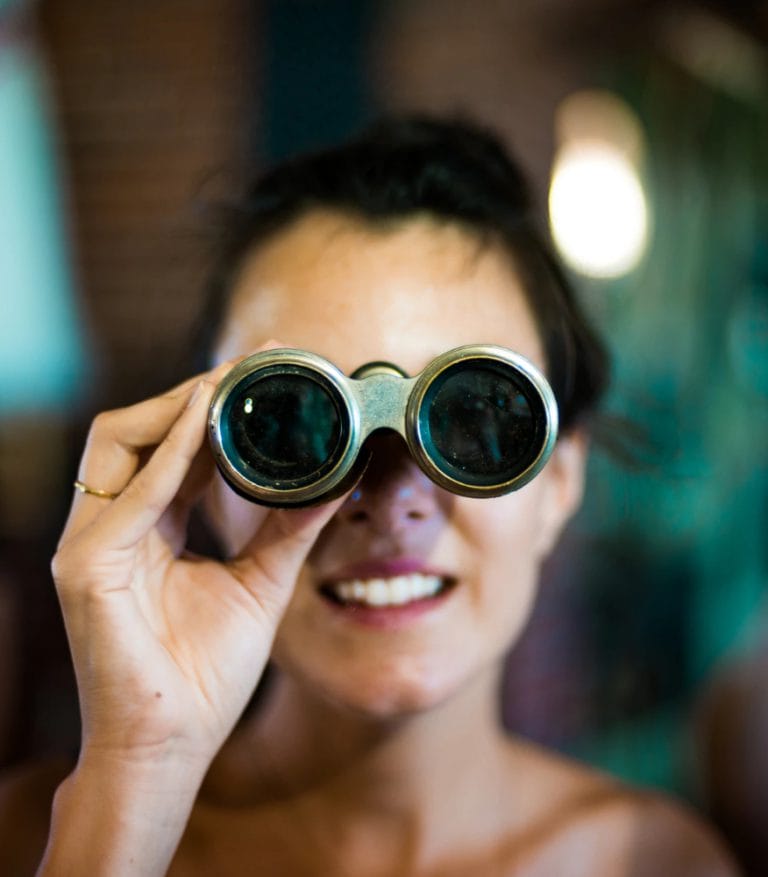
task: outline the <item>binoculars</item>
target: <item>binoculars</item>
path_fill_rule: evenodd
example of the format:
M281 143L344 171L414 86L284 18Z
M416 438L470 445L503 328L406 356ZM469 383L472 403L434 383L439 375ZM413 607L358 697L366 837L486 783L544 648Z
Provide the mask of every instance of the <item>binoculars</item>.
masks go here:
M501 346L477 344L460 347L437 356L418 376L410 377L395 364L378 361L364 364L348 377L327 359L302 349L275 349L251 355L233 368L218 386L209 408L208 435L218 468L231 489L251 501L274 507L301 507L327 501L349 490L364 471L370 455L365 439L380 430L393 430L404 439L415 462L433 482L452 493L472 497L495 497L522 487L542 469L553 449L557 436L558 411L553 391L542 373L527 359Z

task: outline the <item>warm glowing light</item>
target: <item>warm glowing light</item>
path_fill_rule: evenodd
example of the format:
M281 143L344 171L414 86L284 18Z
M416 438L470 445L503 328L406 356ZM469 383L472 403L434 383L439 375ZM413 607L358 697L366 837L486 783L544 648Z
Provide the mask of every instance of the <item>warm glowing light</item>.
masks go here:
M564 259L577 271L594 277L614 277L627 273L638 264L647 246L649 220L647 204L637 166L637 158L641 150L641 131L631 112L613 95L589 92L570 97L561 110L559 119L561 143L554 165L549 198L550 223L554 240Z

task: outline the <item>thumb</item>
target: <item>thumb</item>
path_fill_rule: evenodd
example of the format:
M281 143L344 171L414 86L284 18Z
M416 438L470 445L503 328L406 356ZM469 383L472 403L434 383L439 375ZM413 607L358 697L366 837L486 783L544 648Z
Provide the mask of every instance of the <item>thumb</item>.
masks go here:
M322 529L346 499L345 495L323 505L299 509L273 509L267 515L262 525L236 557L228 561L227 565L233 575L271 616L279 617L287 606L301 567Z

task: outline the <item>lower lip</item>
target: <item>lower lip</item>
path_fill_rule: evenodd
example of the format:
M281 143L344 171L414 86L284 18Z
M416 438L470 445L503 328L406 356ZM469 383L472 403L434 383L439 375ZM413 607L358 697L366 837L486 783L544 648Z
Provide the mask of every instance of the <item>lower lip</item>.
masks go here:
M450 588L437 595L400 605L377 607L356 604L340 605L322 597L323 601L334 613L348 621L365 627L383 630L396 630L415 624L433 612L446 602L454 588Z

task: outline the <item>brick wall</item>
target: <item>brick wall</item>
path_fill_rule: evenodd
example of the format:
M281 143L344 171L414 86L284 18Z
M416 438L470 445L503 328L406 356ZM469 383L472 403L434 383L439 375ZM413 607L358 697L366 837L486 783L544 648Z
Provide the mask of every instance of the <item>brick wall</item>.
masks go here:
M254 114L259 4L236 0L134 0L130 2L79 0L49 0L41 5L40 26L51 73L65 167L68 171L75 252L84 303L96 353L93 395L98 400L125 402L161 387L187 337L196 310L205 263L205 247L200 235L198 196L211 193L211 179L239 177Z
M223 178L237 185L253 137L258 108L259 4L236 0L130 0L48 0L32 8L38 19L24 33L31 43L36 43L49 71L59 137L77 285L94 353L83 412L52 416L45 412L0 424L0 645L0 763L44 751L73 751L78 738L76 693L66 643L48 563L68 506L85 423L99 407L126 404L162 388L178 374L199 300L207 256L196 196L220 192Z

